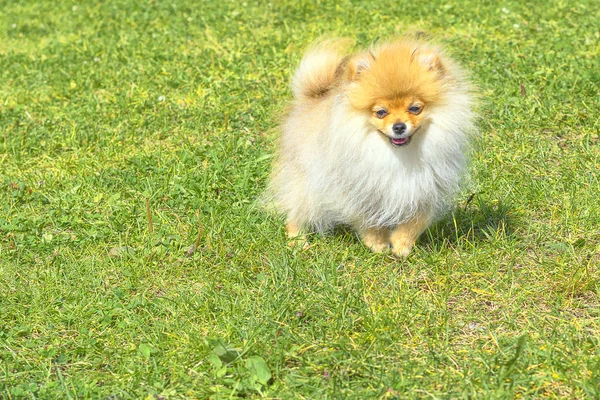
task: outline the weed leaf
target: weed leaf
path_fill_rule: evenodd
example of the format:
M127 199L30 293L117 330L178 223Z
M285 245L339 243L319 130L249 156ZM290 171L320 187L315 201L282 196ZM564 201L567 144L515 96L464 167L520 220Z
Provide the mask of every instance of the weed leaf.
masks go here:
M246 361L246 368L257 381L266 386L271 377L271 373L265 361L262 357L258 356L250 356Z
M240 354L238 350L233 348L230 348L219 342L215 346L213 349L213 353L216 354L221 361L228 364L234 361L239 358Z
M138 346L138 350L141 355L146 358L150 358L151 355L157 352L155 348L150 345L146 343L142 343Z

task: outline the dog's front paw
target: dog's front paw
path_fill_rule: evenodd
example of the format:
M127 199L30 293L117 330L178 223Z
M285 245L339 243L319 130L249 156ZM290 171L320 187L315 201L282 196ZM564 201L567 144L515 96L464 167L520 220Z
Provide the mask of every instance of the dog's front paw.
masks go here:
M387 230L379 229L369 229L363 233L362 238L364 244L372 251L377 253L385 251L389 246L389 234Z
M404 235L396 233L395 235L392 235L392 241L391 239L392 247L392 251L394 255L398 257L405 258L409 255L416 241L411 237L407 235Z
M429 217L421 217L399 225L391 232L390 239L393 254L399 257L406 258L410 253L416 241L420 235L428 225L431 218Z
M307 239L306 235L301 232L300 226L293 223L288 222L286 225L286 234L289 240L288 245L290 247L296 248L300 248L304 250L308 249L310 246Z
M367 244L365 241L365 245L372 251L376 253L384 252L387 248L388 250L389 245L386 241L386 243L375 243Z
M392 247L392 252L395 256L403 258L406 258L410 253L414 245L414 241L413 243L405 242L407 243L401 243L397 244Z

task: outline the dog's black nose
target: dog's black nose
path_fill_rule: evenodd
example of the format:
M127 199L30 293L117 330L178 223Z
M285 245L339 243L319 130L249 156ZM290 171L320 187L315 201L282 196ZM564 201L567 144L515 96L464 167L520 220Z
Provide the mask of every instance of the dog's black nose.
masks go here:
M405 123L400 122L398 123L394 123L392 127L392 129L394 133L399 135L405 132L407 127Z

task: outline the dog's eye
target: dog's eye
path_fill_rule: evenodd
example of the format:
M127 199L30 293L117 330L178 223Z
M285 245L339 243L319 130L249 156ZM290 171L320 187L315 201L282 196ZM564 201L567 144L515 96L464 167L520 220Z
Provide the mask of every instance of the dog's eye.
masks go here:
M388 115L388 114L387 110L383 109L380 109L376 111L375 114L378 118L383 118Z
M412 114L416 115L418 114L422 111L423 107L419 105L413 105L407 110Z

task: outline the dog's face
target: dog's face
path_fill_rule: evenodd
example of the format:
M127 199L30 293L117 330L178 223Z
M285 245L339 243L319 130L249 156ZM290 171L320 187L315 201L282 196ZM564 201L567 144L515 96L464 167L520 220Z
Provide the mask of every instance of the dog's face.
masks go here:
M402 97L391 100L383 99L377 100L371 110L371 116L370 121L377 130L388 138L393 146L399 147L408 145L413 135L418 131L422 124L427 113L425 102L417 97L411 96L409 97Z
M377 50L361 53L348 61L347 69L347 91L351 106L368 116L369 122L395 146L399 147L408 145L412 137L423 125L436 106L448 100L444 99L446 68L435 49L409 42L399 42Z

